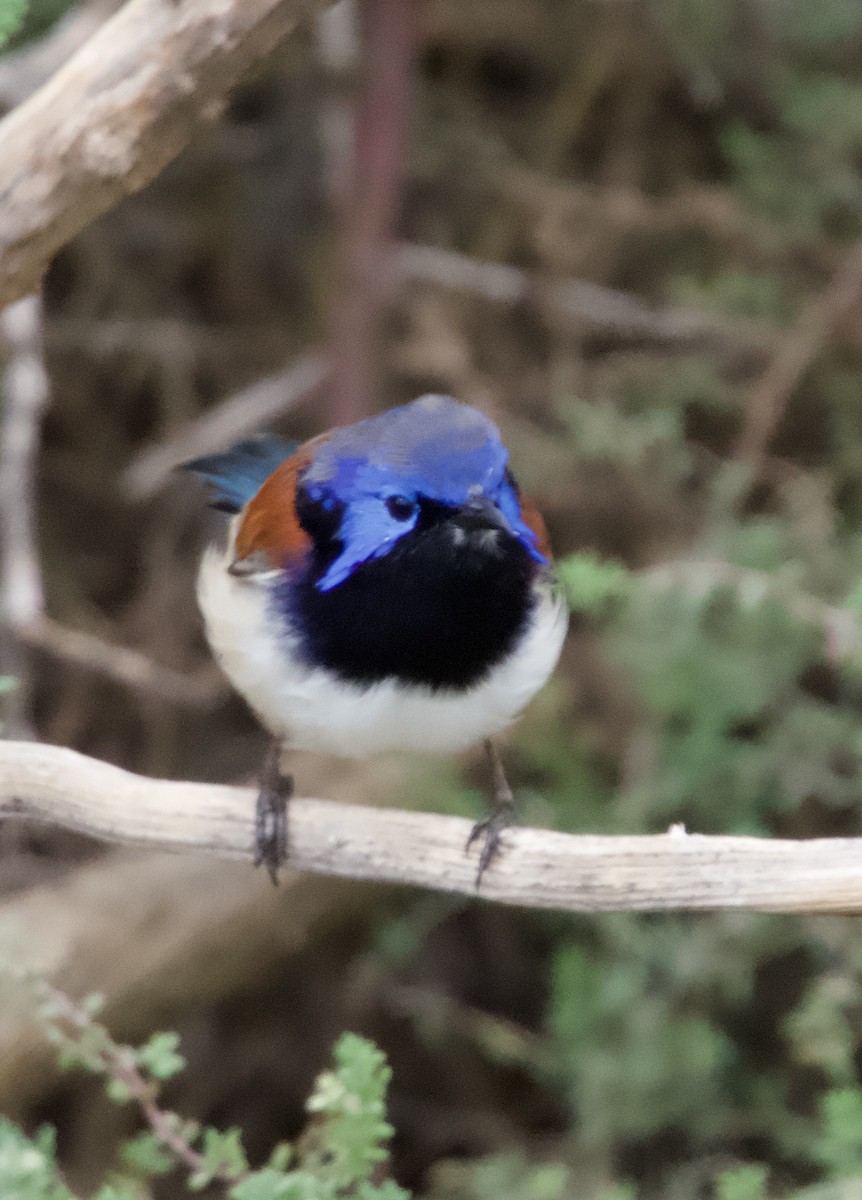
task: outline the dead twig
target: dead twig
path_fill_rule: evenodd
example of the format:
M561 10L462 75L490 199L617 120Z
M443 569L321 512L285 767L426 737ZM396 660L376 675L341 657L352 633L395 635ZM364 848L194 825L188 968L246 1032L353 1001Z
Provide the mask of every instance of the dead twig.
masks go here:
M780 341L771 359L750 390L744 406L742 427L734 451L734 457L751 465L754 479L761 473L765 453L792 396L806 372L827 344L838 322L862 297L862 244L850 254L824 290L805 305Z
M480 261L439 247L403 244L393 249L387 268L397 281L416 281L474 293L494 303L510 305L537 299L578 330L632 340L689 347L704 344L729 344L735 348L765 353L771 343L768 331L693 310L651 308L634 296L582 280L544 281L515 266ZM184 461L221 450L285 414L319 389L327 377L327 363L321 350L308 351L286 369L253 384L223 401L169 442L145 450L136 457L121 477L120 487L128 500L139 501L151 498L165 485L172 472ZM333 376L333 393L341 386Z
M234 442L254 432L285 413L316 391L324 381L327 371L326 361L320 352L310 350L284 370L257 382L229 397L192 424L176 439L143 451L131 464L121 478L120 485L128 499L139 501L150 498L160 490L175 469L185 461L224 449Z
M0 342L5 348L7 359L2 381L3 411L0 432L0 619L3 625L2 670L15 679L15 687L6 700L5 719L10 730L19 735L29 731L30 699L29 663L19 634L22 627L40 622L44 605L41 570L36 547L36 472L43 414L50 400L50 384L43 357L43 316L41 295L31 295L6 307L0 314Z
M664 835L627 837L575 836L537 829L515 828L506 833L504 852L482 877L482 898L522 906L580 912L742 908L771 912L862 912L862 838L837 838L797 841L688 835L679 827ZM155 848L203 852L225 858L252 859L254 794L251 789L146 779L63 748L9 741L0 747L0 815L59 824L110 841ZM289 820L290 859L296 869L329 875L419 886L475 896L475 862L464 850L471 823L461 818L298 798L291 802Z
M190 675L158 663L136 650L112 643L86 632L64 626L43 615L38 621L19 628L19 636L28 645L43 651L69 664L94 673L140 692L181 707L203 708L210 707L229 692L227 682L214 666Z
M764 353L772 343L774 331L692 309L655 309L646 304L636 296L584 280L548 280L512 265L481 261L443 248L403 244L394 251L392 267L397 277L475 293L494 303L510 305L532 301L584 334L611 335L620 340L674 345L688 348L704 345L729 345L735 349Z
M0 122L0 304L9 303L33 290L56 251L99 215L152 180L187 144L202 122L217 115L230 91L248 70L293 29L299 19L318 7L318 0L197 0L193 3L166 3L162 0L132 0L104 24L44 86Z
M43 359L41 298L33 295L6 307L0 314L0 340L7 346L8 360L3 380L3 419L0 428L0 530L2 534L2 559L0 573L0 614L5 627L4 670L16 678L16 686L7 699L6 721L18 732L27 727L29 700L29 672L23 646L42 650L66 662L177 705L196 707L212 705L227 689L220 674L211 668L193 677L161 665L132 649L113 644L93 635L63 626L45 614L41 570L36 541L36 473L42 416L50 398L50 383Z

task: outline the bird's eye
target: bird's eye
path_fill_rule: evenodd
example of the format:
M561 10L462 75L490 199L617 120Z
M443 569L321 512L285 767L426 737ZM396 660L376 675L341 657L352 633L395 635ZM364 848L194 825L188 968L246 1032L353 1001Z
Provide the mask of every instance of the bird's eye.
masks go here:
M416 512L417 506L415 501L405 496L396 495L387 498L385 502L386 507L389 514L393 519L400 522L404 522L412 518Z

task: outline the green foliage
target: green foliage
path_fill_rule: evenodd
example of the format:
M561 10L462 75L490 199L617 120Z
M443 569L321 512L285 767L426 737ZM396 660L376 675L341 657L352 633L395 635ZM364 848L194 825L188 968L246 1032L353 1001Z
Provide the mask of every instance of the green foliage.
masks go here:
M751 1164L724 1171L718 1176L716 1188L716 1200L765 1200L767 1192L768 1169L758 1164Z
M120 1158L123 1166L127 1172L136 1177L150 1177L166 1174L174 1168L175 1162L173 1155L166 1151L160 1139L152 1132L143 1132L123 1142L120 1151Z
M209 1127L202 1130L200 1152L201 1164L190 1177L189 1186L193 1192L203 1190L216 1180L238 1178L246 1175L249 1167L241 1139L241 1131L234 1128L223 1132Z
M813 1147L814 1157L822 1163L828 1179L837 1180L862 1176L862 1090L858 1086L829 1091L824 1098L822 1108L822 1134Z
M355 1196L357 1200L409 1200L409 1194L389 1180L381 1184L372 1182L372 1174L387 1155L384 1144L394 1132L385 1119L385 1096L391 1074L383 1054L368 1040L346 1032L334 1048L335 1068L320 1075L306 1107L315 1120L296 1152L297 1167L287 1171L286 1163L278 1161L240 1181L231 1191L232 1200L334 1200L343 1196Z
M584 552L570 555L559 563L559 576L571 609L598 617L608 610L613 603L627 595L629 586L629 574L622 565L601 559L593 553Z
M440 1165L435 1172L433 1194L436 1200L553 1200L568 1200L573 1195L571 1171L563 1165L554 1163L531 1164L518 1154L506 1154L489 1157L472 1162L447 1162Z
M634 959L610 970L573 945L556 953L550 1000L550 1026L561 1080L565 1081L573 1108L578 1112L581 1137L586 1143L603 1144L613 1139L648 1136L668 1125L709 1125L720 1102L732 1053L729 1042L704 1016L684 1010L681 996L678 1004L654 986L661 963Z
M330 1180L336 1190L368 1179L376 1165L386 1157L384 1145L394 1131L385 1119L385 1096L391 1075L383 1054L369 1041L347 1032L337 1042L334 1051L335 1069L321 1075L307 1104L308 1113L320 1115L323 1146L318 1162L321 1175ZM313 1161L314 1151L304 1161Z
M43 34L73 6L71 0L0 0L0 54L11 46L16 48L30 40Z
M648 471L677 481L690 469L690 458L683 439L683 412L669 405L645 407L640 411L621 412L615 405L588 403L571 398L560 410L560 416L565 422L583 460L597 462L609 462L629 470Z
M179 1037L174 1031L152 1034L147 1043L137 1049L136 1058L138 1065L158 1081L167 1081L185 1068L185 1059L175 1052L179 1042Z
M0 0L0 51L3 46L22 26L27 8L27 0Z
M53 1130L47 1127L42 1129L32 1138L27 1138L19 1128L4 1118L0 1118L0 1195L19 1196L24 1200L72 1200L71 1195L59 1179L57 1172L55 1138Z
M220 1130L188 1120L158 1105L160 1086L186 1067L177 1051L179 1036L172 1032L155 1033L140 1048L115 1044L107 1028L94 1020L102 1007L102 998L94 994L78 1004L42 980L25 978L10 965L5 974L36 993L38 1012L65 1068L76 1067L105 1077L108 1096L117 1103L140 1101L151 1128L123 1142L118 1153L122 1168L116 1180L104 1186L92 1200L141 1200L141 1184L183 1165L188 1172L187 1187L192 1194L220 1183L235 1200L409 1200L409 1194L390 1180L372 1179L388 1156L385 1144L394 1132L386 1120L385 1098L391 1074L383 1053L364 1038L345 1032L334 1047L334 1068L320 1075L306 1106L312 1122L297 1145L276 1145L267 1164L261 1170L251 1170L239 1129ZM48 1127L30 1139L13 1123L0 1119L0 1196L24 1200L75 1200L57 1171L54 1132Z

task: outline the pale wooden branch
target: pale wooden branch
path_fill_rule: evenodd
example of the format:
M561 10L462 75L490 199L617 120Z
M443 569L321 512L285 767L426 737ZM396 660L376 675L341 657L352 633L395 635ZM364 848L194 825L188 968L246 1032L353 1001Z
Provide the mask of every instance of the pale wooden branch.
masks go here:
M0 59L0 108L6 111L21 103L40 86L90 38L120 5L119 0L85 0L85 2L69 10L38 40L29 42L16 51L4 53Z
M104 24L47 83L0 122L0 306L33 291L54 253L80 230L127 195L146 185L183 149L203 121L217 115L233 86L295 26L299 18L319 8L319 0L199 0L170 3L163 0L132 0Z
M842 838L795 841L689 835L680 827L658 836L575 836L529 828L513 828L505 834L505 850L484 876L481 897L514 905L580 912L745 908L769 912L862 912L862 839ZM66 749L29 743L0 742L0 817L16 817L58 824L103 839L142 847L203 852L230 859L251 859L254 792L250 789L146 779ZM462 894L475 894L475 856L464 853L470 822L455 817L296 798L289 808L290 861L294 869L343 877L413 885Z
M50 400L50 382L43 355L43 308L40 294L25 297L0 310L0 346L5 352L6 362L0 389L4 401L0 426L0 623L0 670L14 678L17 684L5 699L3 717L7 730L14 736L30 736L31 673L29 659L19 634L21 625L39 620L44 606L42 575L36 547L36 473L43 417Z
M42 582L36 547L35 524L36 490L35 479L42 418L50 399L50 383L42 352L42 303L40 295L31 295L0 311L0 344L7 349L8 359L2 382L3 419L0 431L0 525L2 529L2 619L14 627L38 619L44 607Z
M277 889L244 861L228 862L213 856L119 849L55 873L48 867L34 873L30 854L4 856L0 880L20 889L0 897L0 1113L22 1121L54 1086L60 1073L55 1053L33 1011L26 988L4 986L5 967L47 979L71 996L97 992L105 998L105 1021L118 1041L145 1041L155 1026L174 1029L187 1012L206 1009L238 991L244 994L292 966L292 961L313 946L366 928L379 907L391 916L410 903L410 896L385 887L284 869ZM405 787L404 776L389 763L382 771L369 762L348 781L338 761L319 758L304 763L303 776L316 791L327 794L388 798Z

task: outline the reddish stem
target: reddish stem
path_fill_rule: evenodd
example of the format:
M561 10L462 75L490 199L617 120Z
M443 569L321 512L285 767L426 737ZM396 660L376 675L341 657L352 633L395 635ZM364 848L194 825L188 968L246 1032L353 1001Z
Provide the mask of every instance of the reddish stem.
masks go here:
M344 424L367 415L372 408L376 342L381 311L386 297L386 281L390 246L394 237L411 106L412 67L417 25L417 0L360 0L363 53L362 81L355 109L351 179L342 214L343 246L343 287L333 313L329 416L333 424Z

